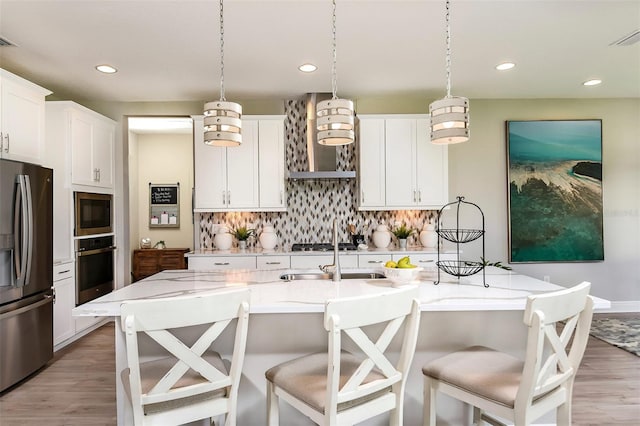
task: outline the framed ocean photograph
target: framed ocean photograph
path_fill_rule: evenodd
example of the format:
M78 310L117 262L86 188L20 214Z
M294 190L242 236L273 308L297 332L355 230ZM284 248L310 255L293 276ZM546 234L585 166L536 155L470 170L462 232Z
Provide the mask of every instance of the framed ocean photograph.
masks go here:
M604 260L603 232L602 171L602 120L586 120L506 121L508 176L508 205L509 263L554 262L587 262Z

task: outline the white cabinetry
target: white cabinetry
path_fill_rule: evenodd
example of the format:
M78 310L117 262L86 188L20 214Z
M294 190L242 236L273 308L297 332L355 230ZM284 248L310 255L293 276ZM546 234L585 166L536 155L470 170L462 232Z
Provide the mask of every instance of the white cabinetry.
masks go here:
M250 122L243 120L242 127L242 145L235 147L220 147L205 145L203 141L203 117L194 117L194 146L195 168L195 211L221 211L252 210L258 207L258 142L257 137L258 123L254 121Z
M242 121L242 144L237 147L219 147L204 145L203 140L203 116L194 116L195 211L205 212L212 211L286 211L286 198L284 184L284 116L245 116Z
M281 256L257 256L257 269L277 269L290 268L290 256L283 255Z
M190 256L188 262L188 269L193 270L217 270L240 269L256 269L256 256Z
M116 123L112 120L71 101L46 102L47 124L47 143L59 145L64 144L66 156L66 168L70 173L69 179L72 184L88 190L92 187L109 189L113 189L114 165L114 148Z
M268 117L261 117L258 121L259 159L259 209L265 211L286 211L285 181L284 172L285 167L284 162L284 116L270 116Z
M429 140L429 116L360 116L359 159L359 210L409 209L437 209L448 202L448 147L431 144Z
M333 254L328 254L326 255L311 255L291 256L291 268L296 269L310 269L319 270L318 266L332 264L333 262ZM358 255L340 255L339 261L341 268L358 268Z
M45 97L51 92L0 68L0 158L4 158L32 163L41 164L44 156L45 136Z
M53 285L55 293L53 329L53 341L54 347L75 335L75 321L72 315L72 310L75 306L75 294L74 265L73 260L55 265L53 271Z

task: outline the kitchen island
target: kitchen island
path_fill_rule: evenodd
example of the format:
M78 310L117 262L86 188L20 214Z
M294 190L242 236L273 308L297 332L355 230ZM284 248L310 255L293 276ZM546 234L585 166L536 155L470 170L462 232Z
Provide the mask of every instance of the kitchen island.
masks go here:
M264 372L274 365L310 352L326 351L327 339L322 323L325 302L329 299L397 291L388 279L353 279L335 283L329 280L301 280L284 282L279 277L291 270L164 271L73 309L74 316L119 317L122 301L174 296L208 291L233 286L247 286L251 291L251 312L245 362L239 392L238 425L264 425L266 416L266 386ZM407 384L405 403L405 422L406 426L422 424L422 365L432 359L465 346L482 343L519 356L524 354L526 330L521 320L527 295L553 291L562 287L498 268L488 268L486 273L487 289L482 284L482 273L459 279L442 274L442 282L435 286L436 272L432 270L422 271L418 281L422 314L417 349ZM116 361L118 425L129 425L130 411L119 374L126 366L124 338L120 324L116 321ZM438 413L443 424L463 424L471 411L455 401L442 397L438 401ZM312 423L296 411L282 404L281 420L283 425L306 425ZM216 348L225 358L230 352L232 337L229 333ZM377 425L388 424L387 416L382 415L365 424ZM595 309L609 308L608 301L596 297ZM398 348L398 341L390 347Z

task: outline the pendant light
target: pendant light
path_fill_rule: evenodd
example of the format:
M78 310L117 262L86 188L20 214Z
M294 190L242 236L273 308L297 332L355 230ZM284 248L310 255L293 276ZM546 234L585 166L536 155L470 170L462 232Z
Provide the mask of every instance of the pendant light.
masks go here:
M242 142L241 128L242 126L242 107L240 104L226 101L224 86L224 15L223 0L220 0L220 92L220 100L205 103L204 108L204 143L208 145L228 147L239 146Z
M333 42L332 87L332 99L317 103L317 119L316 123L317 131L317 140L319 144L335 146L349 144L353 143L355 138L354 125L354 103L350 100L337 98L337 80L336 61L337 57L336 28L336 1L333 0L332 30Z
M446 56L446 64L447 94L445 98L435 101L430 104L431 140L432 144L453 144L468 141L469 137L469 100L464 97L455 97L451 96L451 51L450 16L450 0L446 0L446 43L447 47Z

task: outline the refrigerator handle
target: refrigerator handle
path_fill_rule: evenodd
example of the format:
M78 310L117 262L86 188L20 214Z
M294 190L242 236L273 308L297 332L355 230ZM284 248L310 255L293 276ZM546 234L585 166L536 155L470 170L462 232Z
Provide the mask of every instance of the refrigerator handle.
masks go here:
M33 222L29 220L30 212L28 209L29 203L27 202L30 192L28 183L28 176L22 175L17 175L17 181L18 189L14 209L14 231L15 241L14 257L15 275L16 279L15 284L16 287L22 287L28 283L28 275L29 256L31 251L30 242L30 227Z
M31 188L30 178L29 174L24 176L25 182L26 194L27 196L26 201L27 211L26 216L27 230L27 250L26 273L24 285L29 285L32 267L33 251L34 240L33 209L32 195Z

